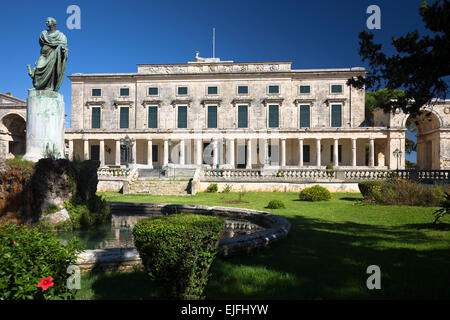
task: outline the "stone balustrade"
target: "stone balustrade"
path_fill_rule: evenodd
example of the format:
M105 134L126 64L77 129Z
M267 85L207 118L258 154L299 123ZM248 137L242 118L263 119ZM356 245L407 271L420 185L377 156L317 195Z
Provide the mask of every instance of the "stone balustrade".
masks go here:
M99 179L104 178L120 177L127 178L129 175L131 171L131 169L125 168L100 168L97 170L97 174L99 178Z

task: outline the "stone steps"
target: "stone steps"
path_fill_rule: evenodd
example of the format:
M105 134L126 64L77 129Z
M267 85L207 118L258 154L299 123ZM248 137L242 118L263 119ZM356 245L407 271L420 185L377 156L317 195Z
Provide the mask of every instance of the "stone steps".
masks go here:
M129 185L129 189L127 193L136 194L166 195L186 195L190 194L190 180L181 180L161 179L153 178L155 179L147 178L142 179L140 178L133 182Z

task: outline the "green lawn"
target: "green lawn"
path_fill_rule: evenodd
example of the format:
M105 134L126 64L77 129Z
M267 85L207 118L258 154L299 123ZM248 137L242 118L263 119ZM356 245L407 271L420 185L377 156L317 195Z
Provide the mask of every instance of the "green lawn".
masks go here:
M439 228L431 228L435 208L415 207L400 207L360 204L361 195L350 193L333 194L333 200L313 203L298 201L298 193L249 193L243 198L248 204L227 204L222 202L237 200L238 193L221 194L201 193L194 196L162 196L124 195L117 193L102 193L110 201L151 202L235 206L275 212L287 218L293 224L289 236L268 248L249 255L244 255L227 258L217 258L211 270L212 275L205 292L207 299L419 299L450 298L450 217L443 219ZM82 275L82 289L78 294L79 299L155 299L158 295L152 282L143 272L125 273L88 274ZM368 290L366 286L367 275L366 270L369 265L378 265L381 270L381 290ZM272 210L264 208L271 199L281 199L286 205L285 209Z

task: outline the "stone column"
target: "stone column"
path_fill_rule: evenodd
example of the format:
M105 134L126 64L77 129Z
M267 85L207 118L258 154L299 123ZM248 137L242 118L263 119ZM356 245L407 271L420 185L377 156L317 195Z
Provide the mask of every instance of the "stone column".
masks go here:
M252 144L251 139L248 139L247 144L247 158L246 169L251 169L252 167Z
M299 139L299 162L298 166L301 167L303 167L304 163L303 165L303 139Z
M338 154L338 141L339 141L336 137L334 140L333 161L333 166L336 167L339 165L338 159L339 161Z
M321 165L321 139L316 139L316 150L317 148L316 153L317 163L317 167L320 167Z
M286 139L281 139L281 167L285 167L286 165Z
M120 156L121 158L120 145L120 140L115 140L115 165L120 167L121 161Z
M213 147L213 162L212 166L213 168L217 168L218 162L218 141L216 139L212 139L211 142L211 143Z
M169 162L169 147L168 140L164 140L164 145L163 162L163 166L167 166Z
M100 142L99 149L100 165L101 167L105 165L105 151L104 140L102 139L98 142Z
M153 167L153 163L152 165L153 160L152 147L152 141L153 140L149 139L147 141L147 151L148 149L147 156L147 160L148 168L152 169Z
M202 163L202 141L201 139L197 139L196 141L195 139L195 164L197 165L201 165Z
M73 141L72 139L68 141L69 145L69 149L68 153L69 152L68 156L70 161L73 161L73 149L74 151L73 145Z
M132 139L132 164L136 164L137 162L137 141L136 139Z
M355 167L357 166L357 152L356 145L357 139L355 138L350 139L352 140L352 166Z
M83 142L83 148L84 156L84 160L89 160L89 143L88 139L85 139Z
M179 145L180 152L179 155L179 164L181 165L185 165L185 142L184 140L180 140Z
M269 141L268 139L264 139L264 165L270 165L269 156Z
M229 139L228 142L227 154L228 154L227 160L227 164L231 165L232 168L236 167L235 166L235 156L234 143L234 139Z
M372 167L374 166L374 155L375 157L374 149L374 138L370 138L369 149L369 166Z

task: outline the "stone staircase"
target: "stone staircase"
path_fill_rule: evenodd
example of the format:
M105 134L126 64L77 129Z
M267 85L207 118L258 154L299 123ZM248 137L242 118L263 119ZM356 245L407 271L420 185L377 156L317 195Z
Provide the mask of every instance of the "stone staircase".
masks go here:
M165 195L187 195L191 194L191 186L190 179L176 179L151 177L147 177L143 178L139 177L138 179L129 184L128 189L125 193L138 194Z

